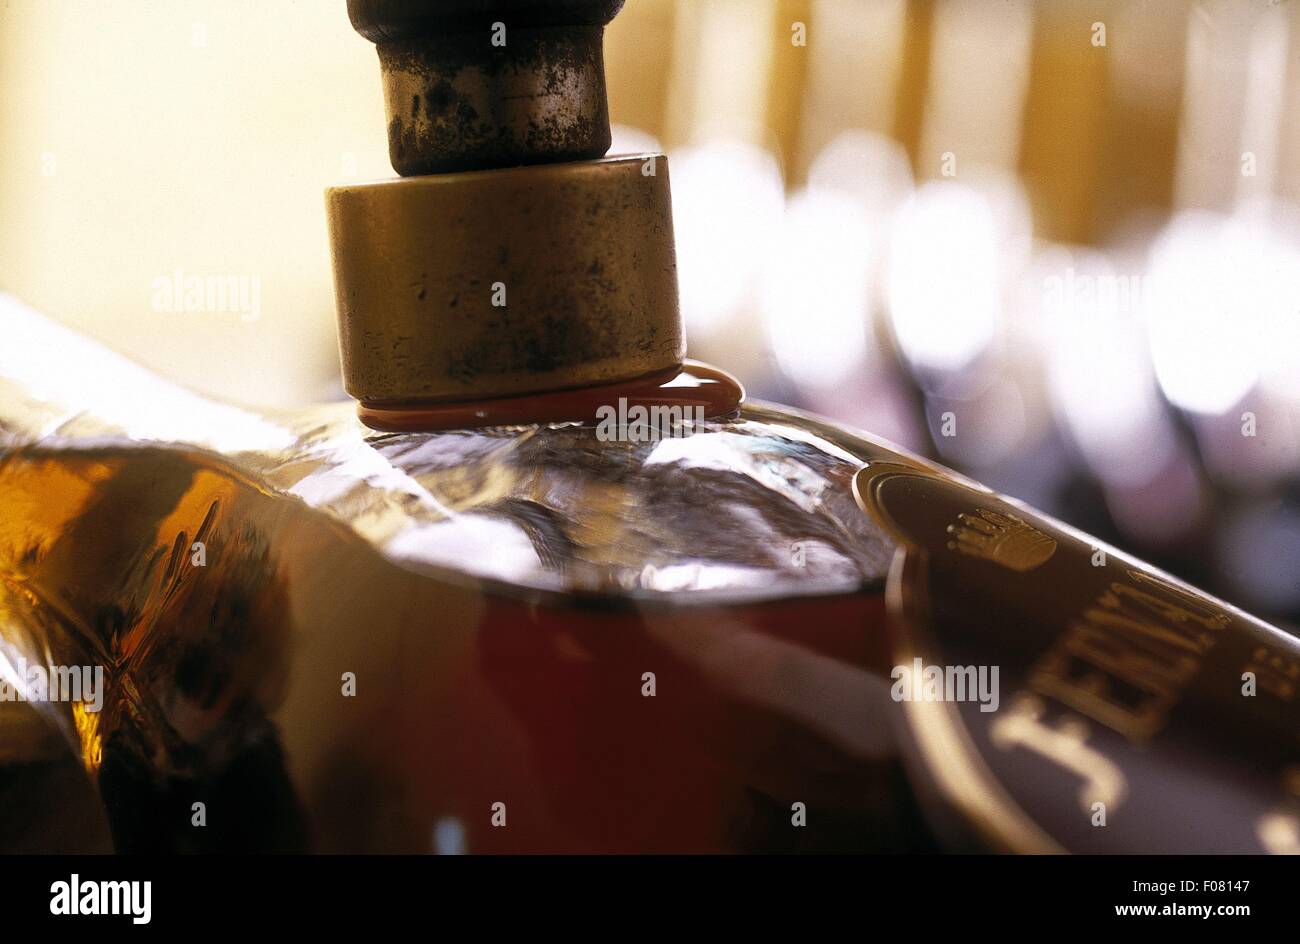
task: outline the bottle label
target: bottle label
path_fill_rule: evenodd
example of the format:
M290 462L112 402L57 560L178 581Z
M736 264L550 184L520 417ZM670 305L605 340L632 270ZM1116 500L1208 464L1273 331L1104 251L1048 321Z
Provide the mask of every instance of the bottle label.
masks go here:
M886 587L895 655L892 688L912 762L940 800L936 823L1008 851L1300 853L1300 646L1295 638L1046 516L976 485L919 465L882 461L869 464L854 479L856 501L899 542Z

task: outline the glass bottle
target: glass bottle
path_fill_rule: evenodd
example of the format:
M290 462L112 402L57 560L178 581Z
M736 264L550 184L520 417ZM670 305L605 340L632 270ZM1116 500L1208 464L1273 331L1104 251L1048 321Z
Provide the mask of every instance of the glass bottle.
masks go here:
M1143 851L1297 851L1296 694L1300 649L1291 637L950 471L868 436L791 410L750 402L726 373L684 360L664 156L608 158L599 35L619 2L575 3L546 21L512 20L504 46L477 5L351 2L352 23L380 46L397 180L335 189L328 198L346 388L361 402L260 414L199 398L0 297L0 728L8 797L0 833L5 848L367 852ZM559 73L569 106L510 91ZM469 128L466 109L497 125Z

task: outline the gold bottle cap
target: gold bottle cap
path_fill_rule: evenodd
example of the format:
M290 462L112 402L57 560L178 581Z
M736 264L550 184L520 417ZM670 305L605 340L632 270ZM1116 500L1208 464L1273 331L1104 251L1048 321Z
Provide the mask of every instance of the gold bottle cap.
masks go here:
M367 403L508 396L627 379L678 365L686 353L679 311L667 160L662 154L413 177L334 188L327 192L345 389Z

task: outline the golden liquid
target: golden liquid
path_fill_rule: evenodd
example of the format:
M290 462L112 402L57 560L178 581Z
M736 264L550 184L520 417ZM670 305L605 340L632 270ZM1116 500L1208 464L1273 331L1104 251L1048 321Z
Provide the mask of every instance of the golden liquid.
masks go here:
M0 703L0 717L30 737L5 739L4 795L62 829L19 828L5 816L9 848L106 848L129 850L497 851L706 851L927 849L931 843L909 801L879 707L889 685L881 592L864 592L730 605L572 596L538 600L400 568L335 520L259 485L212 455L177 448L115 447L52 451L28 449L0 458L0 632L7 658L105 666L108 693L97 715L68 704ZM194 825L200 802L206 825Z

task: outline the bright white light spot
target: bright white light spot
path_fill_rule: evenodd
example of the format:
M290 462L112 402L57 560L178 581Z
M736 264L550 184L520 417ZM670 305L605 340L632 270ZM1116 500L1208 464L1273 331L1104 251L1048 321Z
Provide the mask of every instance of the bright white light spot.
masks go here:
M1268 300L1264 303L1261 334L1261 379L1268 392L1300 405L1300 218L1292 218L1290 226L1277 226L1260 266ZM1300 217L1300 208L1290 206L1293 217Z
M524 583L538 568L537 551L526 533L515 523L486 515L465 514L446 521L424 524L415 524L393 535L382 550L394 559L426 563L470 572L477 576Z
M1218 415L1235 406L1255 385L1269 356L1271 326L1282 332L1296 317L1296 273L1278 247L1257 226L1200 212L1187 212L1173 221L1152 250L1152 290L1148 293L1147 318L1152 358L1161 387L1171 402L1193 412Z
M658 139L653 135L641 129L629 126L617 124L611 124L611 145L608 152L611 156L630 154L650 154L662 152L662 147Z
M1057 252L1045 282L1043 318L1048 359L1048 377L1054 405L1094 472L1105 481L1130 485L1145 483L1166 466L1174 443L1162 413L1140 319L1130 299L1140 299L1144 279L1118 275L1103 256L1073 257Z
M743 143L722 141L674 153L671 159L674 228L676 232L679 288L684 319L689 330L703 337L721 331L754 289L758 268L766 257L767 247L778 231L784 204L784 190L778 165L771 153Z
M912 185L911 171L905 151L895 141L859 129L841 133L817 155L809 168L809 190L829 191L844 195L860 207L875 221L883 221L889 218L910 193Z
M879 228L873 228L867 215L856 203L826 191L804 191L790 201L780 233L761 277L760 312L771 350L782 370L800 385L825 388L836 385L866 364L869 356L870 272L883 237Z
M241 408L211 401L161 377L27 307L11 297L0 294L0 378L12 379L34 396L56 407L84 410L133 439L190 443L226 452L288 449L296 439L288 429Z
M889 264L889 309L896 337L905 357L917 367L954 372L970 364L993 340L998 327L1000 300L999 236L993 209L985 195L964 185L948 182L926 183L901 210L895 229Z

